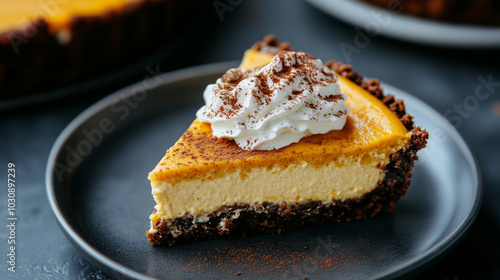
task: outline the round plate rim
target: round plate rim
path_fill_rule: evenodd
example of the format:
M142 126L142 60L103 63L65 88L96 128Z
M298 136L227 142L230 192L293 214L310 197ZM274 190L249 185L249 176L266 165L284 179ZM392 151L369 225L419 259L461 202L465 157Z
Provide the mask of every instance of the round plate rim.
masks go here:
M476 49L490 49L500 47L500 27L469 25L442 22L414 17L406 15L393 13L389 15L393 21L382 27L379 34L392 38L409 42L428 45L453 48ZM390 13L377 7L355 0L337 0L334 7L329 0L306 0L311 4L322 11L338 19L355 26L363 26L373 21L373 12L376 11ZM357 11L355 17L350 13L344 11ZM413 30L411 34L406 30Z
M120 278L124 277L132 279L154 279L133 270L117 262L110 259L87 243L72 227L69 221L66 220L56 198L55 186L52 173L56 164L57 156L66 141L78 127L95 114L109 106L115 101L121 97L125 96L133 90L135 86L140 85L140 81L115 92L105 97L88 108L81 113L66 126L54 143L48 158L46 170L46 190L50 206L60 228L71 243L92 263L103 270L109 272L113 275L119 274ZM155 76L156 80L161 79L163 83L169 83L186 79L195 78L201 75L211 73L215 71L220 72L235 66L237 62L223 62L198 66L190 67L170 72Z
M46 170L46 191L50 206L60 228L71 243L92 263L104 271L116 276L134 279L155 279L131 269L107 257L99 251L95 249L82 238L78 232L74 230L70 222L65 219L56 197L56 186L53 176L53 172L58 155L62 150L67 140L78 127L98 112L108 107L121 97L129 96L135 86L140 84L136 83L115 92L97 102L81 113L66 126L54 143L48 158ZM417 107L423 108L426 114L431 114L438 124L441 124L466 157L473 176L474 186L476 190L472 206L469 210L468 214L457 228L445 238L441 239L424 253L409 259L399 266L380 274L375 278L393 278L402 276L431 262L453 247L467 232L474 222L480 207L483 194L480 174L477 162L468 145L455 128L442 116L427 104L415 97L395 87L382 83L386 92L390 92L397 97L403 97L405 101L408 100ZM200 76L216 73L222 73L226 70L237 65L238 61L230 61L190 67L166 73L155 77L162 80L160 84L166 84L189 79L194 79Z
M477 159L467 143L453 125L435 110L424 102L412 95L391 85L381 82L381 85L386 93L390 92L395 94L396 97L404 96L402 99L420 109L437 122L445 125L441 126L459 147L460 151L466 156L467 162L471 169L477 191L475 192L476 196L473 200L474 202L466 218L462 221L461 226L456 228L452 233L450 233L447 239L442 239L427 250L429 255L420 255L406 261L406 263L413 263L410 265L402 265L384 273L379 274L376 279L386 279L400 277L407 274L416 269L437 260L446 252L454 247L466 234L470 229L474 222L479 212L482 203L483 195L482 179Z

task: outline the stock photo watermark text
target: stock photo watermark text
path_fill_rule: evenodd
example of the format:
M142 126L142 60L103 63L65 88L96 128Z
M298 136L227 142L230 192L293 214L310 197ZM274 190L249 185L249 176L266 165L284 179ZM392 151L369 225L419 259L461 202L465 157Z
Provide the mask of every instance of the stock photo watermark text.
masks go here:
M8 247L7 260L8 268L7 266L8 271L12 272L16 272L16 225L17 221L16 210L16 167L14 163L8 163L7 166L7 208L8 214L7 221L6 225L8 229L8 235L7 239Z

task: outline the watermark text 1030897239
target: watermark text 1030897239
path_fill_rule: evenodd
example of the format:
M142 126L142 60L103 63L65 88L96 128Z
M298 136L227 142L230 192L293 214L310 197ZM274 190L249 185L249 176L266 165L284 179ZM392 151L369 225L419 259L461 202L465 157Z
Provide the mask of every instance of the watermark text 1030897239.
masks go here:
M8 163L7 168L7 192L8 190L7 199L7 209L8 213L7 220L8 235L7 239L8 247L7 259L8 267L7 269L11 272L16 272L16 224L17 220L16 213L16 167L14 163Z

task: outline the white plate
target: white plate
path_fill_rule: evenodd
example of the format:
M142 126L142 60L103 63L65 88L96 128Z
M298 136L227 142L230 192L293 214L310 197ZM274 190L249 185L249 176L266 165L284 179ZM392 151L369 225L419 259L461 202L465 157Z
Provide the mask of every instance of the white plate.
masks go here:
M435 46L457 48L500 48L500 27L475 26L449 23L445 23L408 16L400 13L387 11L356 0L306 0L321 10L343 21L366 30L370 37L381 35L410 42Z

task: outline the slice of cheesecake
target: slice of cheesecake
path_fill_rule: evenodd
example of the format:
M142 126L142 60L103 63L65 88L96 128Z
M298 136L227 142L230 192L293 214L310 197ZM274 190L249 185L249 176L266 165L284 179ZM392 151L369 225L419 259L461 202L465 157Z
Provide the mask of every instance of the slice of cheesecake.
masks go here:
M408 187L417 151L425 147L428 136L427 132L413 125L412 117L405 113L404 103L390 95L384 96L377 80L365 81L347 65L332 61L324 64L337 73L336 81L347 98L346 104L350 110L342 129L308 136L281 148L269 150L254 150L242 149L233 139L214 136L211 124L196 119L182 136L166 153L160 162L149 175L152 187L152 193L157 204L151 217L151 227L147 233L150 243L171 245L181 242L216 238L224 236L242 236L258 233L278 233L309 225L367 219L380 214L393 213L395 203L405 194ZM292 49L286 44L279 44L274 37L267 37L245 53L240 69L256 69L269 63L279 51Z

